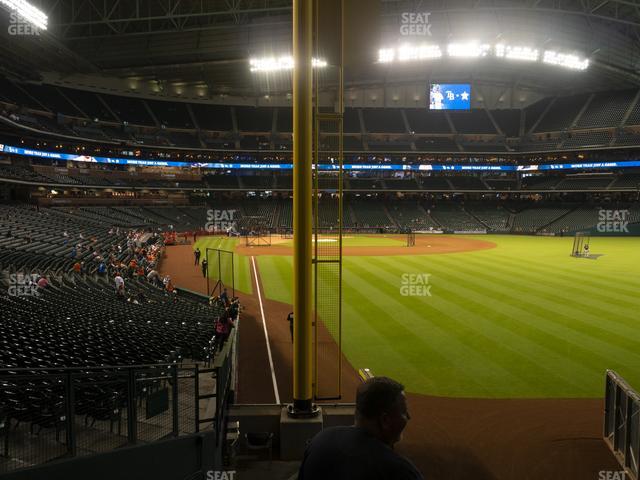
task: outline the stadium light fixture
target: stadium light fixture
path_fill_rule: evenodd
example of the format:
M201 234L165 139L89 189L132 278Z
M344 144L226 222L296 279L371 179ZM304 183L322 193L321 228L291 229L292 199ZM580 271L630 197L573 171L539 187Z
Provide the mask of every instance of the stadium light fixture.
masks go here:
M486 57L490 54L496 58L537 63L545 63L575 70L586 70L589 66L589 60L576 55L547 50L542 53L535 47L511 45L500 43L494 45L488 44L482 44L476 41L464 43L451 43L443 47L436 44L424 44L414 45L406 43L396 48L381 48L378 52L378 63L388 63L437 59L445 56L455 58L477 58Z
M490 50L490 45L486 44L480 44L477 42L471 42L467 43L452 43L447 45L447 52L450 57L471 58L486 57Z
M249 62L251 72L274 72L286 70L293 70L294 66L294 61L292 56L285 55L287 56L274 57L252 58ZM327 66L326 60L313 58L312 61L312 66L315 68L323 68Z
M589 65L589 59L580 59L577 55L559 53L551 50L544 51L543 63L554 65L556 65L575 70L586 70Z
M46 30L48 25L48 16L42 11L25 0L0 0L0 4L8 8L10 12L17 14L22 19L39 29Z
M390 63L394 61L396 57L396 53L395 49L391 48L383 48L385 49L380 49L378 55L378 62L381 63Z
M415 46L404 44L398 48L397 57L399 61L422 60L440 58L442 57L442 52L438 45L430 45L426 44Z
M539 57L539 50L530 47L520 46L513 46L502 44L497 44L494 49L496 57L515 60L530 61L538 61Z

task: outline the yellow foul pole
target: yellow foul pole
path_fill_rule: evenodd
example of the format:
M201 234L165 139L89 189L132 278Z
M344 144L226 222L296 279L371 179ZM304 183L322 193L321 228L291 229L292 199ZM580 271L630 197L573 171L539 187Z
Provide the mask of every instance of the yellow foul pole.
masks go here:
M313 115L312 78L313 24L313 0L293 0L293 50L294 58L293 81L293 142L294 160L293 181L294 273L294 341L293 382L294 412L302 414L312 412L312 257L312 135Z

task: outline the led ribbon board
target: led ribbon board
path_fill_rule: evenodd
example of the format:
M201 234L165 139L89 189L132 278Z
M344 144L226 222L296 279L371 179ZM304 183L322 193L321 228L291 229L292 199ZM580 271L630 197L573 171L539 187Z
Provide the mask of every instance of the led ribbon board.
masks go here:
M619 162L587 162L575 163L519 165L459 164L344 164L342 169L356 171L485 171L508 172L529 172L559 170L581 170L604 169L633 168L640 167L640 161L621 161ZM22 156L88 163L141 166L179 167L233 170L293 170L293 164L287 163L235 163L213 162L190 162L166 160L148 160L106 157L98 157L28 149L7 145L0 144L0 152ZM340 166L332 164L320 164L320 170L337 170Z

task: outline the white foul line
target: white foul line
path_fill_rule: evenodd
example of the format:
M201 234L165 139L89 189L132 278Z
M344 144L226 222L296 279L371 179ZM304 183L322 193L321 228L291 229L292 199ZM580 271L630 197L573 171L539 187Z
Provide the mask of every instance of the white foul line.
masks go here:
M263 325L264 331L269 362L270 366L276 404L280 404L280 400L274 366L272 357L264 312L262 299L261 297L259 280L258 279L256 266L254 257L252 255L251 259L253 268L257 291L259 302Z

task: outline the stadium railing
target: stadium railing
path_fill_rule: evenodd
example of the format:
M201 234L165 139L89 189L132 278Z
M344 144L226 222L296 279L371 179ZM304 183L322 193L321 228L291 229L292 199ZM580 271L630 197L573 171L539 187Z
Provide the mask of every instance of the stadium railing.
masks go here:
M606 374L606 384L604 422L604 440L624 469L627 476L630 480L638 480L639 476L640 442L640 395L628 385L626 381L613 371L608 370Z
M211 368L173 363L135 366L0 370L0 475L59 459L106 452L126 446L197 433L204 429L212 429L216 434L216 446L221 445L232 381L235 341L230 339L218 354ZM213 417L206 418L209 411L214 413Z

